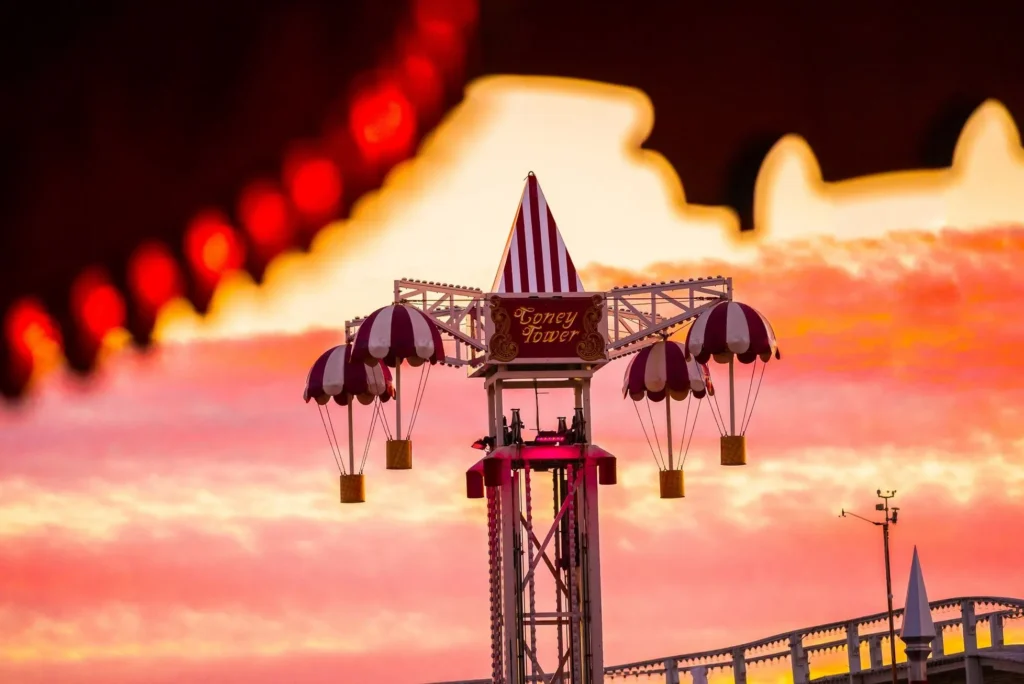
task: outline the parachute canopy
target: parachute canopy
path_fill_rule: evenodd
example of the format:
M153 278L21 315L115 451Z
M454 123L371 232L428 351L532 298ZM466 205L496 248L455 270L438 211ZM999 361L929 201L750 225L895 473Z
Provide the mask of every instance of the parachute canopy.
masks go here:
M386 401L395 395L390 371L378 360L370 366L352 359L352 345L345 344L334 347L324 352L315 362L308 373L303 398L307 403L312 399L322 406L332 398L342 406L347 406L354 396L363 405L372 404L375 398Z
M395 304L379 309L368 316L360 325L353 344L353 358L360 362L371 362L376 359L393 368L405 360L412 366L418 366L426 362L433 364L444 362L445 354L441 333L435 322L419 309L407 304Z
M779 360L780 354L773 329L768 320L750 306L734 301L721 301L699 315L691 326L686 339L686 350L700 363L707 363L711 358L720 363L728 363L734 356L740 363L749 364L758 359L766 363L772 356Z
M667 397L677 400L685 399L690 393L699 400L709 393L714 396L714 389L711 383L707 366L691 357L688 360L684 344L664 339L643 349L635 355L626 368L623 387L623 395L637 401L647 398L658 403Z

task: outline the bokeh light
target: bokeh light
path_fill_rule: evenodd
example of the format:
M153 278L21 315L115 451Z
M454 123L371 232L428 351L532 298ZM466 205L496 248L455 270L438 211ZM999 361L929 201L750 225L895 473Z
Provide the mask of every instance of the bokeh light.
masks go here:
M180 271L177 262L167 246L158 242L143 243L133 254L128 265L128 283L135 300L148 314L152 314L161 306L182 293L182 283Z
M86 270L75 280L71 292L72 312L84 335L90 342L98 342L109 332L124 325L126 317L126 305L123 297L102 269L95 267Z
M343 189L343 181L341 172L336 163L326 155L299 147L289 154L285 163L285 181L292 201L298 211L308 218L321 219L330 217L340 206Z
M199 281L205 285L215 284L225 273L242 267L244 259L244 249L234 229L221 212L214 210L207 210L198 214L189 225L185 237L185 250L194 273Z
M278 187L269 181L256 181L247 186L241 195L238 208L238 216L243 228L264 257L272 256L287 245L292 236L292 225L288 199Z
M400 158L410 153L417 128L414 109L406 96L395 82L382 80L360 90L354 98L350 118L351 133L364 159L373 162Z

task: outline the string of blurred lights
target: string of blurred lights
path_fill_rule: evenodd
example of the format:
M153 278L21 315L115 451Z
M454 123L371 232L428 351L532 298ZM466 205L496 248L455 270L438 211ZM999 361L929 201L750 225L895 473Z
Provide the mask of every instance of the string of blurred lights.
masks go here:
M162 306L183 296L202 314L218 286L229 273L245 268L258 282L271 261L289 248L307 248L318 231L341 215L345 202L378 185L395 164L411 156L421 137L439 121L446 100L463 87L468 45L478 18L478 0L412 0L406 21L400 25L379 68L358 78L324 121L319 139L297 141L283 153L280 178L255 178L242 187L234 207L198 207L187 226L179 251L164 242L151 240L137 246L125 263L124 293L118 288L115 276L99 265L87 268L75 278L68 296L74 330L63 331L38 297L26 296L14 302L3 314L0 360L6 369L0 388L8 398L20 397L32 380L74 352L77 369L89 373L112 332L129 330L132 341L145 347Z

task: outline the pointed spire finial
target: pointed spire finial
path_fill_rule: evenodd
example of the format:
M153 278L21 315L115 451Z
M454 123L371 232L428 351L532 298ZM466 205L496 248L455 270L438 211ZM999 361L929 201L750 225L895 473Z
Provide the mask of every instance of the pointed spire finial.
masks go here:
M566 247L544 194L534 173L529 170L521 198L501 262L492 287L492 293L556 293L585 292L584 287Z
M932 618L917 549L915 544L908 586L907 596L904 608L904 618L901 633L901 639L932 639L937 635Z

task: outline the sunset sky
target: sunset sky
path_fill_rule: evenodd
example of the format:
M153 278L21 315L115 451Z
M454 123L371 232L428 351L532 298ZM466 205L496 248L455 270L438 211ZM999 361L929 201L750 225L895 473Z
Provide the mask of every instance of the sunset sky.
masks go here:
M535 171L587 289L720 274L734 277L736 298L757 307L774 325L784 357L769 365L748 435L748 466L721 469L714 423L703 413L686 464L686 499L662 501L657 496L657 471L632 407L620 394L625 359L606 366L595 381L594 440L619 457L619 485L601 489L602 561L606 664L716 648L797 628L882 611L886 604L880 533L864 523L837 517L842 505L868 516L878 488L897 489L901 516L892 538L894 593L902 604L913 546L917 544L931 600L970 595L1024 597L1024 549L1016 541L1024 516L1024 318L1024 155L1016 125L998 102L984 104L963 130L953 168L822 183L813 152L799 137L785 138L766 159L757 187L755 236L741 239L731 210L686 204L685 187L662 156L639 149L657 116L646 97L633 89L560 79L493 77L471 83L464 102L351 218L322 230L311 253L281 256L258 288L242 274L225 281L204 320L181 302L168 306L158 324L159 347L146 357L127 351L110 354L97 380L86 387L58 370L39 378L26 408L0 414L0 682L412 682L488 676L490 665L484 504L465 499L463 473L480 455L468 446L487 429L482 383L455 369L434 369L415 433L414 471L385 472L383 436L371 444L366 505L340 506L336 469L315 409L300 400L306 372L319 353L340 341L345 321L390 302L394 278L410 277L486 288L493 280L527 171ZM571 396L542 396L542 418L567 414ZM775 681L779 671L753 668L749 681ZM1020 621L1008 624L1008 640L1024 642ZM357 442L365 438L369 411L357 417ZM525 394L519 404L533 425L533 398Z

